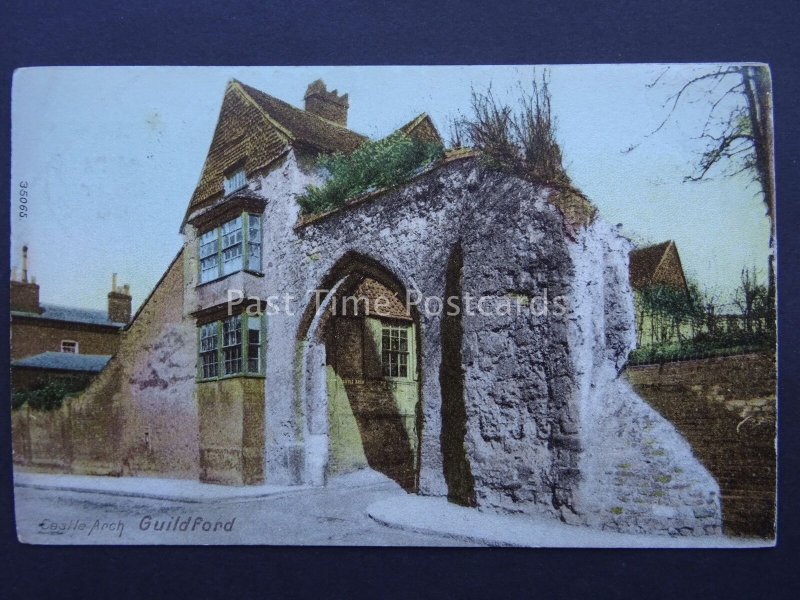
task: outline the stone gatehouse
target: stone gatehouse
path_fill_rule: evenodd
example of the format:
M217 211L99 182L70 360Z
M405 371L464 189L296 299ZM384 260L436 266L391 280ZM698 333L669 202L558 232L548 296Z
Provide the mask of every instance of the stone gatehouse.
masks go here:
M366 139L346 128L348 100L315 81L308 89L304 111L233 80L227 87L209 153L181 229L184 245L124 334L120 350L87 391L62 409L63 431L73 431L66 471L85 473L181 477L228 485L269 483L323 485L330 476L368 466L384 473L412 493L446 496L463 505L556 517L568 522L625 531L699 535L720 532L718 486L671 425L639 399L618 375L635 343L627 258L631 245L598 217L577 191L565 202L562 194L483 167L479 158L468 152L452 153L399 188L371 192L328 214L302 217L296 200L309 186L325 180L313 161L321 153L350 152ZM406 135L428 140L439 137L430 119L422 114L402 128ZM22 451L20 416L15 416L16 462L36 467L34 453ZM371 309L355 314L342 309L352 296Z

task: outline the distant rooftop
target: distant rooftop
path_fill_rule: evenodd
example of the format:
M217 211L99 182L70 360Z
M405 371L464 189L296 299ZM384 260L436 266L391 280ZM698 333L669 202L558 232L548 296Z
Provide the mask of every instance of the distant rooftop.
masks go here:
M100 355L78 354L63 352L45 352L40 354L16 360L12 362L12 367L22 367L57 370L92 372L100 372L106 365L111 358L111 355Z
M127 323L119 322L115 322L110 320L106 311L102 310L68 307L44 303L40 303L40 308L44 311L40 314L31 312L17 311L11 311L12 316L22 316L75 323L80 323L96 325L109 326L121 328L125 327Z

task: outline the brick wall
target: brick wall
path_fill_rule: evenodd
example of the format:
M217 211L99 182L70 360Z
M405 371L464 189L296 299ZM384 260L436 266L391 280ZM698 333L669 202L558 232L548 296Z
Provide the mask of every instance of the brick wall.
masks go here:
M717 479L721 492L724 532L730 535L774 537L776 464L775 445L775 427L776 387L774 355L750 354L735 356L627 368L627 377L637 393L674 424L691 445L696 456Z
M84 354L112 355L117 352L120 338L120 331L115 328L104 328L85 325L69 324L22 317L14 317L12 323L12 360L28 356L36 355L47 351L60 352L62 340L71 340L79 342L79 353Z

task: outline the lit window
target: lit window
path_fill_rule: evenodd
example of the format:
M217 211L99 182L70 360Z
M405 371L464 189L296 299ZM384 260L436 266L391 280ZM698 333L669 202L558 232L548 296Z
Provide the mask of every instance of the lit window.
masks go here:
M244 169L239 169L225 176L224 183L224 192L226 196L241 189L246 186L246 178Z
M262 316L241 314L218 321L201 325L199 329L199 358L198 379L211 379L219 377L249 374L263 374L262 332L263 320ZM248 334L243 336L243 330Z
M409 354L408 345L408 332L409 328L406 326L384 325L382 328L382 352L381 354L383 375L389 377L408 378L408 358Z
M247 213L241 215L200 235L199 242L199 283L204 283L241 270L260 271L261 267L261 215ZM243 252L246 247L248 252Z
M61 352L65 353L69 353L78 354L79 350L78 342L70 340L61 340Z

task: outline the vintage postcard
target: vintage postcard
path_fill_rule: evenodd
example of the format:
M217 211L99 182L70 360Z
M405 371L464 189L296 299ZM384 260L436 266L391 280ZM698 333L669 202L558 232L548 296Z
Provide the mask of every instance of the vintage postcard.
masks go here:
M28 68L14 72L12 108L11 255L11 410L16 521L19 540L33 544L207 544L713 548L773 546L776 538L776 423L775 204L771 81L768 65L744 64L547 66L192 68L158 67Z

